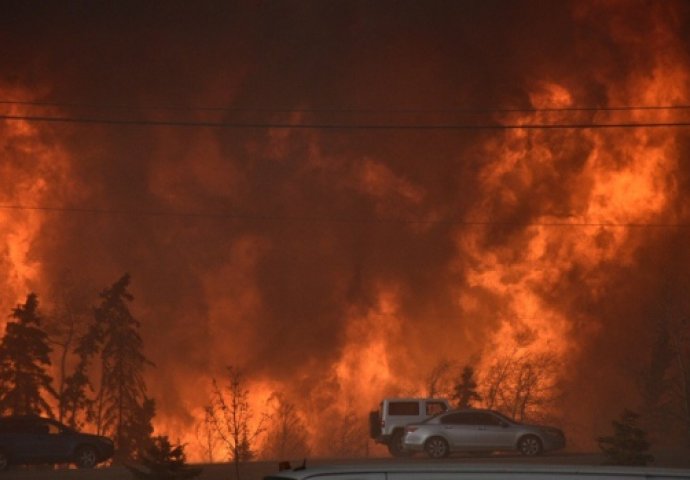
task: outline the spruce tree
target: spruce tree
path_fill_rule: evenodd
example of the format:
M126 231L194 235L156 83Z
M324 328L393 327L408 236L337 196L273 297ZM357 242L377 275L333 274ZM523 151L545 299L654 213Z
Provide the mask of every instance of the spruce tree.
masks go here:
M649 449L649 444L646 439L646 432L637 426L638 414L626 409L621 416L620 421L613 421L614 433L612 436L598 437L599 448L603 451L607 458L607 464L616 465L646 465L654 460L653 456L647 453Z
M77 429L81 429L86 421L93 420L93 400L89 398L87 391L92 387L84 364L81 360L72 374L65 378L62 394L59 399L59 404L63 414L63 422L70 427Z
M481 396L477 393L477 383L474 377L474 368L470 366L465 366L461 374L460 381L455 385L453 399L456 401L458 408L467 408L471 407L473 402L481 400Z
M143 372L145 367L153 364L142 354L143 342L139 333L140 323L130 312L128 305L134 298L128 290L130 275L126 274L110 287L100 293L101 302L94 311L95 323L89 336L100 347L101 383L96 402L96 421L102 432L110 433L114 436L118 459L132 458L140 447L147 442L152 431L151 422L155 409L154 401L147 398Z
M15 415L39 415L44 413L52 417L53 415L47 396L55 398L57 394L52 386L52 379L46 369L51 366L50 355L51 349L48 343L48 337L41 325L42 320L38 310L38 299L35 293L30 293L23 305L18 305L13 311L11 316L14 320L7 323L5 334L0 344L0 384L3 388L0 392L0 412Z

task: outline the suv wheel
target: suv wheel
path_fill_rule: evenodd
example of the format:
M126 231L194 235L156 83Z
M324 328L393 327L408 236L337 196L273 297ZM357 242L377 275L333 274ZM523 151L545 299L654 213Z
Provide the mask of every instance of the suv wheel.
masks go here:
M540 454L542 450L542 445L540 439L533 435L526 435L519 440L518 444L518 448L523 455L528 456L534 456Z
M426 452L430 458L439 459L448 456L449 452L449 446L446 440L441 437L432 437L426 441L424 447Z
M75 463L78 468L92 468L96 466L97 462L97 453L95 449L91 446L86 445L78 448L75 455Z
M9 457L4 451L0 450L0 471L2 471L6 470L9 466Z
M403 442L404 432L401 430L396 430L392 435L390 441L388 445L388 449L391 454L396 457L404 457L411 456L413 453L406 450L405 451Z

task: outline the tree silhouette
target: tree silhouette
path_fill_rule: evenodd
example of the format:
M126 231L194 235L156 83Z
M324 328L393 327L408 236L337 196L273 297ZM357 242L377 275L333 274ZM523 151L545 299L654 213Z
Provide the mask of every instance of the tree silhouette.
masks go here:
M213 408L207 405L204 409L204 418L197 424L196 433L197 439L204 453L205 458L208 463L214 463L214 452L219 439L214 428L213 415Z
M153 364L142 354L143 342L139 334L140 323L130 313L128 305L134 298L128 290L130 275L126 274L110 287L100 293L101 302L93 313L95 321L80 347L84 347L84 354L100 350L101 381L96 400L95 419L100 433L111 433L114 437L118 459L131 458L146 442L152 431L150 423L155 411L153 400L147 398L143 372L145 367Z
M432 398L446 395L452 381L449 374L452 366L449 360L442 358L432 369L429 373L426 379L426 396Z
M492 409L496 409L519 421L542 414L546 407L558 399L560 392L560 386L557 381L559 364L556 356L550 353L533 354L515 349L512 353L497 358L487 371L483 379L483 390L486 407Z
M120 458L129 458L138 456L143 451L150 446L153 430L152 421L155 415L155 401L145 396L140 404L135 402L133 409L123 420L124 422L120 430L120 444L125 447L120 449Z
M365 457L368 449L365 419L359 413L348 400L344 409L338 408L334 411L333 423L330 423L325 438L325 450L327 454L334 457L349 458Z
M659 287L659 302L653 313L656 320L648 324L648 334L652 340L649 358L639 378L639 385L643 400L642 407L650 429L670 441L690 442L690 304L687 293L690 280L685 274L670 271L665 273L665 280Z
M63 416L62 421L67 425L77 429L81 429L86 421L93 419L93 400L87 395L87 390L92 388L86 369L86 365L80 360L73 373L65 378L61 394L59 396L59 406Z
M58 396L57 420L75 428L80 429L89 416L90 403L86 391L90 384L87 374L86 367L88 363L80 353L80 345L87 330L91 311L88 300L83 292L77 288L74 273L67 271L61 275L59 283L55 288L56 296L53 309L50 313L46 327L50 342L54 346L54 353L56 361L56 388Z
M606 456L608 464L617 465L646 465L654 459L652 455L648 454L649 444L646 439L646 432L637 426L638 414L626 409L622 414L619 421L613 421L614 433L610 436L599 437L597 440L600 448Z
M77 429L82 425L84 420L96 423L97 431L102 432L100 416L95 413L96 401L88 395L88 391L93 392L94 388L89 375L89 370L95 356L99 353L102 334L98 325L94 319L91 324L79 338L73 352L77 356L78 360L73 372L65 378L63 392L60 398L60 404L64 411L64 422Z
M192 478L199 476L203 469L200 468L191 468L186 463L186 457L184 451L184 446L180 444L175 445L170 442L167 436L157 436L152 438L145 450L138 455L138 459L144 468L132 465L126 465L129 470L134 474L135 478L139 478L143 480L180 480Z
M474 377L474 368L468 365L464 367L460 377L459 382L455 385L453 398L456 402L458 408L466 408L471 407L474 401L480 401L481 397L477 391L477 383Z
M8 322L4 336L0 345L0 384L3 388L0 392L0 412L16 415L45 414L53 416L52 410L46 398L46 394L55 398L57 394L52 386L52 379L46 370L51 365L50 356L51 349L48 343L47 335L41 326L42 320L38 310L38 299L35 293L30 293L23 305L18 305L13 311L11 317L15 320Z
M226 447L235 466L236 478L240 479L239 463L251 460L255 455L253 445L259 435L264 432L264 422L265 418L261 418L255 427L250 426L253 414L249 401L249 391L246 387L243 373L236 367L230 365L227 369L229 383L226 388L226 393L219 387L215 379L213 379L213 397L211 405L211 418L214 429Z
M297 410L295 404L291 402L282 393L274 393L269 400L271 410L268 416L269 425L266 432L266 438L263 448L263 457L268 458L282 460L293 458L305 458L309 453L306 428Z

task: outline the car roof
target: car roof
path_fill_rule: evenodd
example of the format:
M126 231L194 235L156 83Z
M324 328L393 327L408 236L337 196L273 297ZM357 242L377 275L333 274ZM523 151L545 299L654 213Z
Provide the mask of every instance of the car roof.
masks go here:
M283 471L264 477L264 480L305 480L322 476L339 476L356 478L368 474L419 474L420 480L426 480L430 478L429 474L442 474L445 480L450 474L459 479L477 480L478 476L493 480L506 479L524 479L526 474L531 479L544 475L546 479L587 477L587 480L594 480L598 478L611 479L617 477L650 479L655 478L690 479L690 470L653 467L630 467L608 466L501 464L500 465L443 463L415 463L396 464L351 464L318 466L301 469Z

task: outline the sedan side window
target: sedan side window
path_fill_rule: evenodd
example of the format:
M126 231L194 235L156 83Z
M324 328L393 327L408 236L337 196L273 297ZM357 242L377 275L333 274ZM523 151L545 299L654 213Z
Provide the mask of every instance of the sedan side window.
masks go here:
M471 415L464 413L454 413L443 416L440 421L443 424L462 425L466 425L471 424Z
M474 414L475 420L475 425L496 426L501 426L500 420L496 417L490 414L486 413L478 413Z

